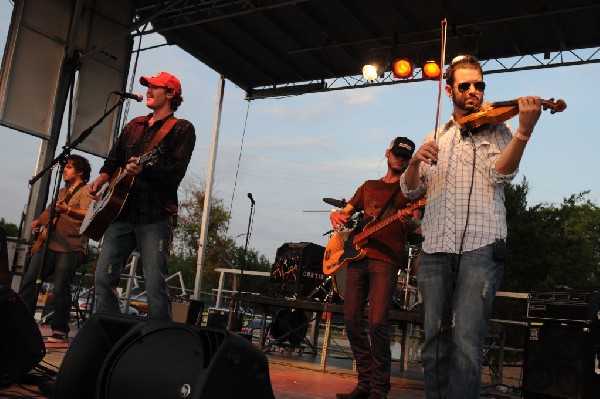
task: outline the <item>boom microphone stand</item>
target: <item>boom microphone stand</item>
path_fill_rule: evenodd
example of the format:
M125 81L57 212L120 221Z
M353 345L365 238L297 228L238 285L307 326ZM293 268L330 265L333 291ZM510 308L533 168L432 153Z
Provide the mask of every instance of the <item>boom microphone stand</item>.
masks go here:
M242 326L237 324L240 298L242 291L244 276L243 277L244 271L248 246L251 233L251 227L253 219L254 213L255 201L253 198L251 193L248 193L247 195L251 202L248 224L247 228L246 239L240 267L240 279L239 286L237 291L238 299L233 299L230 308L227 329L231 331L241 329Z
M29 185L32 185L57 164L61 165L59 174L56 179L62 179L62 174L66 161L72 150L86 139L99 124L118 107L122 105L125 97L121 96L121 98L111 107L93 124L82 132L77 139L70 143L64 144L62 153L52 160L49 165L29 180ZM60 183L58 183L50 208L50 216L47 227L48 234L43 244L41 263L39 268L34 290L33 303L31 309L35 310L37 303L37 299L42 282L41 279L45 264L47 249L47 244L50 238L50 235L54 229L55 206L57 202Z

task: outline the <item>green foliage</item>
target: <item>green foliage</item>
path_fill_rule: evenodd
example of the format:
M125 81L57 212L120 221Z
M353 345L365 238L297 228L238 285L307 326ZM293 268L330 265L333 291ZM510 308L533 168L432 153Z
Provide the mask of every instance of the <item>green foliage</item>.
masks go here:
M19 232L18 226L12 223L6 222L4 218L0 218L0 227L2 227L3 228L5 232L7 237L17 237L18 235L18 230Z
M243 259L244 248L235 245L234 239L227 236L227 230L230 214L223 204L223 200L212 196L211 204L201 290L206 293L218 286L219 275L215 268L240 268L244 265L244 270L270 270L270 264L266 257L260 254L255 249L248 248L245 263ZM174 233L174 248L169 260L169 273L174 273L181 270L187 290L193 290L195 283L201 223L204 210L204 183L196 179L186 179L182 185L183 198L179 201L179 212L178 225ZM250 278L244 277L242 291L267 292L268 286L268 278ZM239 286L239 280L228 274L223 286L228 289Z
M506 198L508 233L508 257L505 267L505 275L502 290L509 291L527 292L538 289L554 289L560 285L583 290L597 289L600 285L600 208L585 198L589 192L585 192L565 198L560 207L542 204L527 208L526 199L528 185L525 178L521 184L506 186Z

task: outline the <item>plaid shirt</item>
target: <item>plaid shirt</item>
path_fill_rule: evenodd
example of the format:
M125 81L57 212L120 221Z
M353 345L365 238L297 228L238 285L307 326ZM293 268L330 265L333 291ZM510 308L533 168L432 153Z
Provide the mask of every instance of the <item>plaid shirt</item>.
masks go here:
M136 176L133 185L122 210L117 220L138 224L146 224L158 222L170 216L177 216L178 208L177 190L186 172L195 144L195 128L188 120L179 119L170 131L158 145L164 148L155 164L145 166L140 174ZM142 155L145 147L152 139L160 129L165 119L155 122L151 127L147 126L151 115L137 117L127 124L111 150L99 173L107 173L112 176L120 167L125 167L128 159Z
M493 242L498 239L507 237L506 210L504 204L504 185L508 183L516 176L517 172L507 175L501 175L496 171L495 166L497 160L512 138L512 133L506 124L491 124L482 128L471 137L462 137L458 124L452 118L437 131L439 151L437 164L420 163L420 184L415 190L409 190L405 183L404 175L399 182L403 193L409 199L416 199L426 191L427 203L422 228L424 238L423 251L430 253L441 252L459 254L463 232L465 237L462 251L468 251L478 249ZM433 140L433 131L425 138L424 143ZM475 170L473 179L473 163Z

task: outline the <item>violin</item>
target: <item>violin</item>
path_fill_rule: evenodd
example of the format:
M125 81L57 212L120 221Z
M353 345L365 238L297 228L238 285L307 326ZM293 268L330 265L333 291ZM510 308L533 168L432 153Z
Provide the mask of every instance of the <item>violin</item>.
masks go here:
M481 126L492 123L500 123L504 122L518 114L518 99L513 100L491 103L490 106L483 110L464 116L457 121L460 127L461 131L472 131ZM543 110L551 109L550 113L562 112L567 106L564 100L560 99L555 102L553 98L549 100L542 99L542 104Z

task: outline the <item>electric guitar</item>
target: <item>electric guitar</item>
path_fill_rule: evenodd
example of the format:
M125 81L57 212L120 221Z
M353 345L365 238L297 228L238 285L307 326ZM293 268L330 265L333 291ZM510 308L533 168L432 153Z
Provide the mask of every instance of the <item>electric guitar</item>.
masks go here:
M125 168L119 168L102 188L98 193L99 199L92 201L87 211L79 232L98 242L107 229L120 213L129 194L131 188L135 179L135 175L130 175L126 174ZM147 153L139 157L137 164L142 165L149 166L155 163L162 151L160 146Z
M362 249L366 244L370 236L392 223L409 215L417 209L425 206L426 202L425 197L416 202L411 204L394 215L377 222L373 222L373 217L368 218L351 230L343 231L334 234L329 241L325 249L323 263L323 272L327 275L333 275L338 273L340 269L346 266L351 262L362 259L367 253Z

